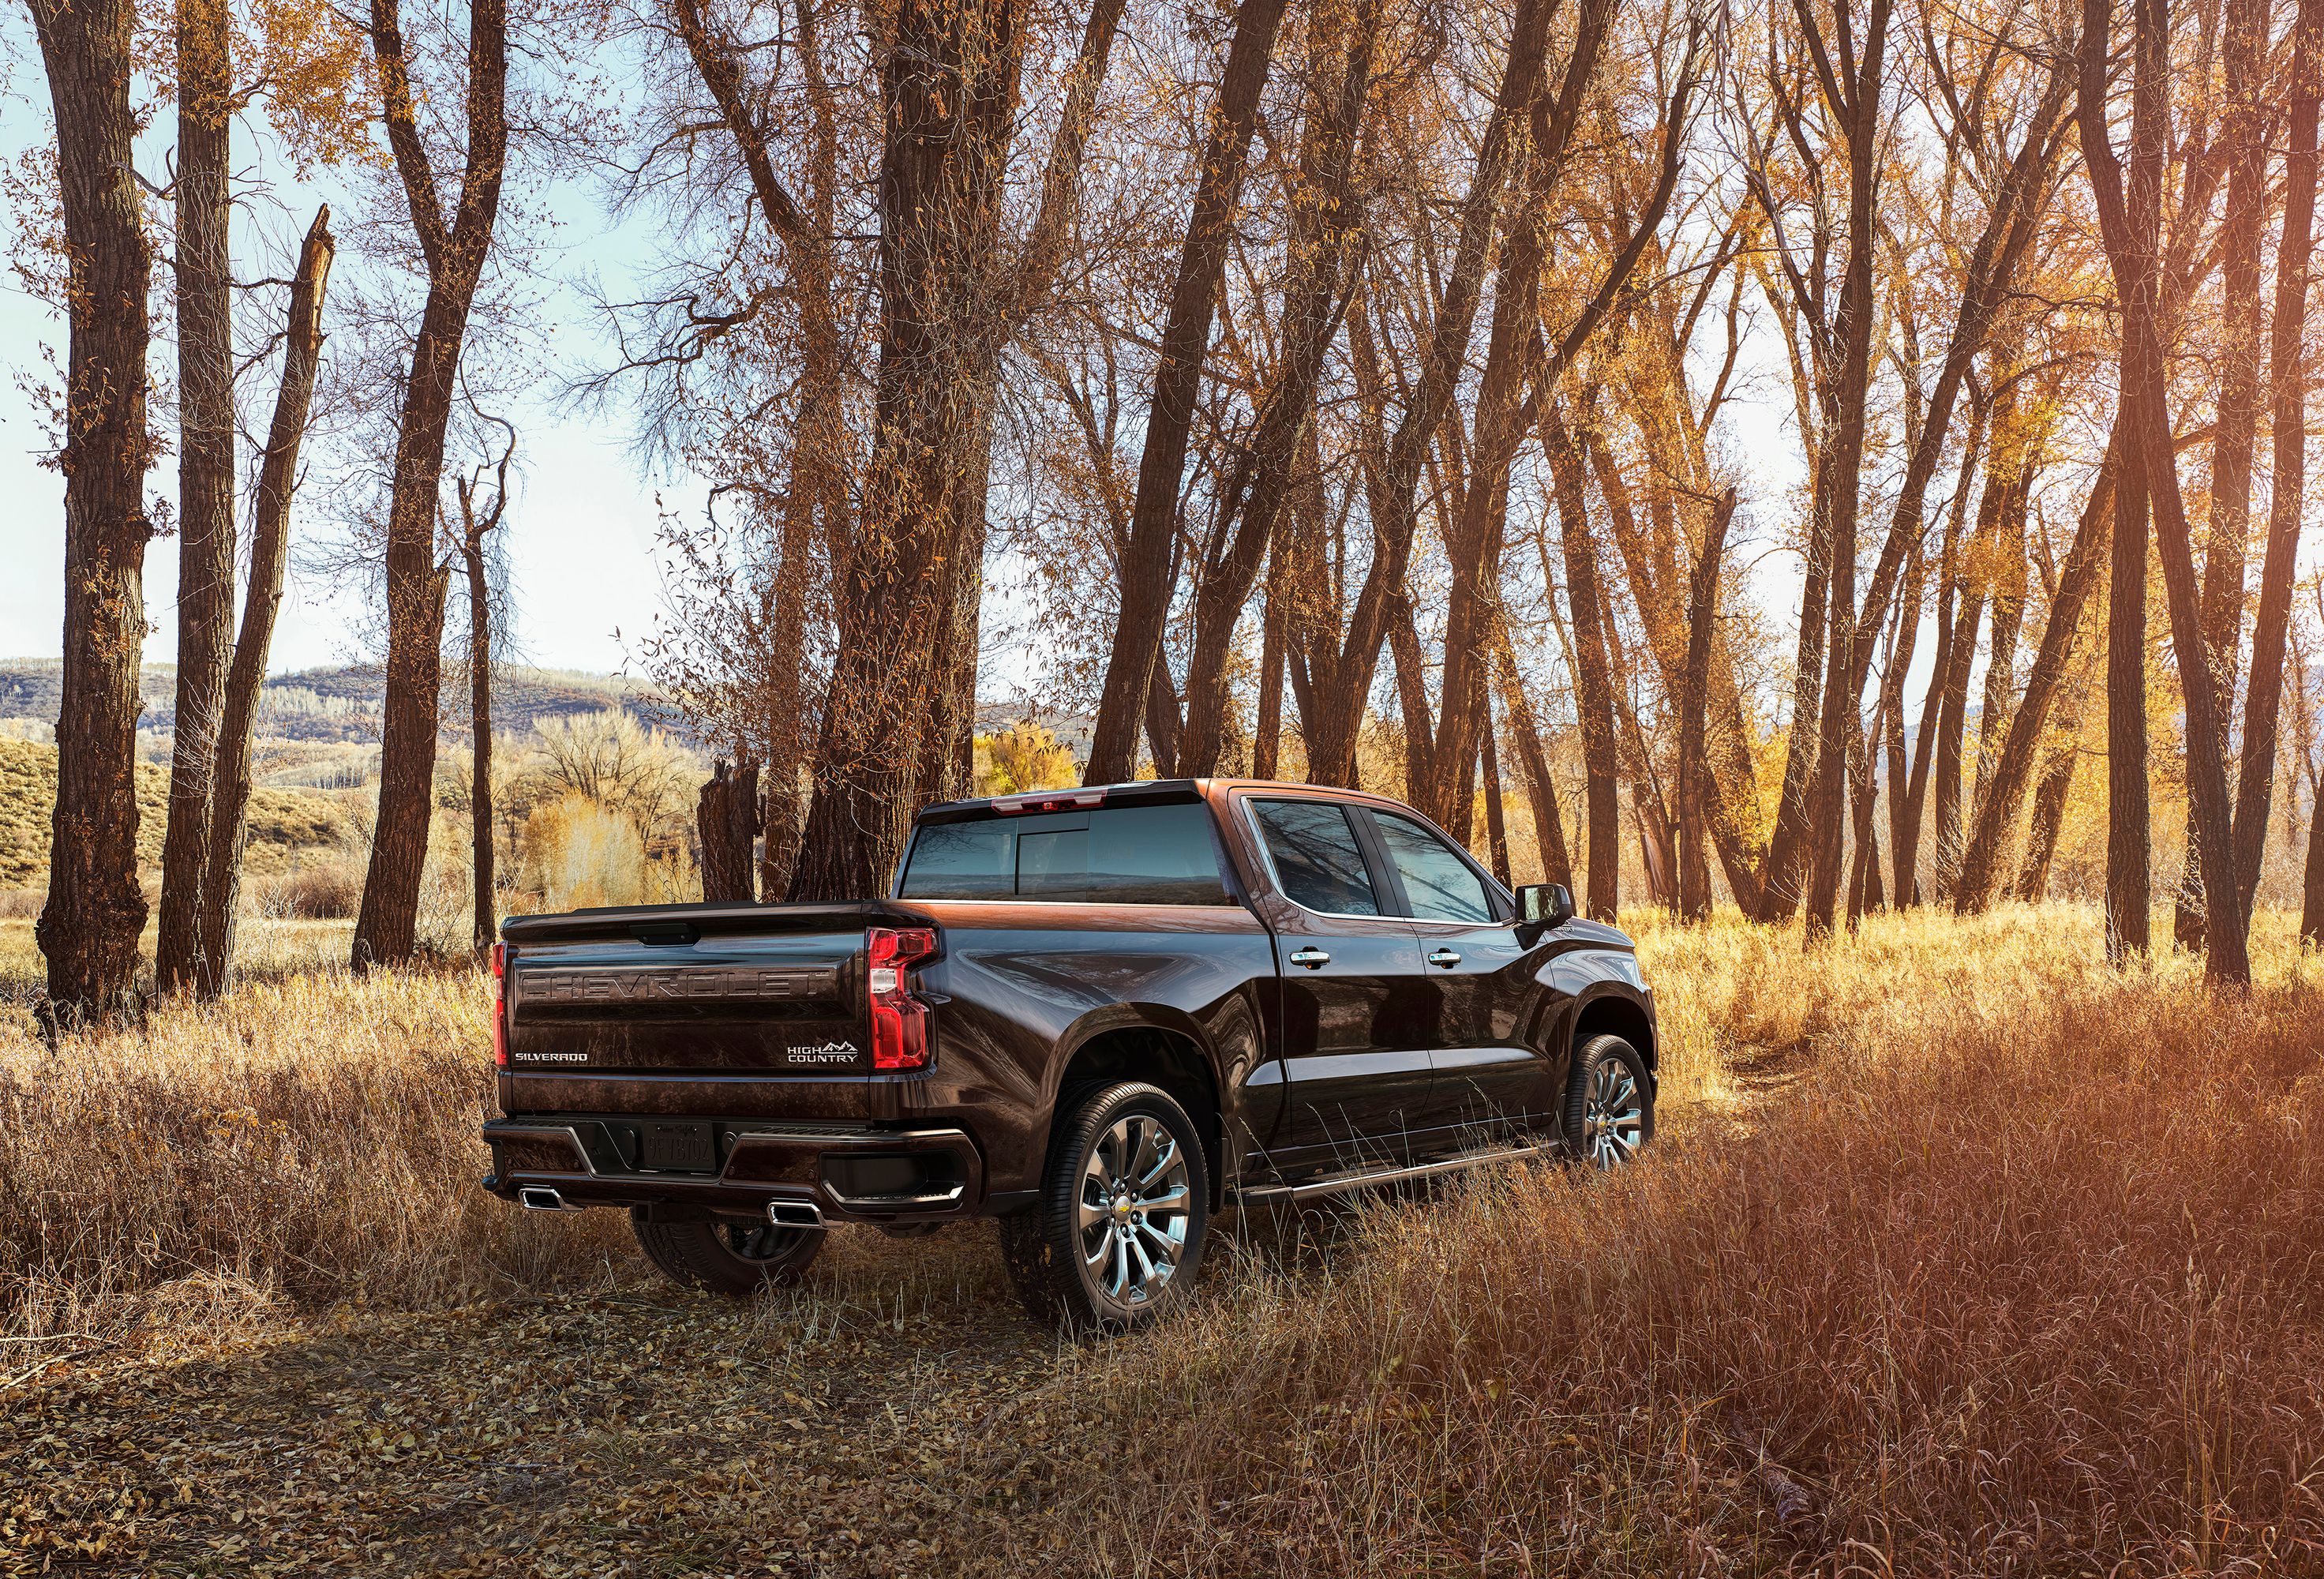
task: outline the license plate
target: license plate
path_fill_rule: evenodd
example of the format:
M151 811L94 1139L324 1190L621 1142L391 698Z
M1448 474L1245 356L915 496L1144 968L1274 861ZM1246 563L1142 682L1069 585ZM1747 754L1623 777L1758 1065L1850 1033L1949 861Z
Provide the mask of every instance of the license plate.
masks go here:
M716 1167L712 1126L706 1123L681 1124L650 1123L644 1126L641 1140L641 1166L650 1170L711 1171Z

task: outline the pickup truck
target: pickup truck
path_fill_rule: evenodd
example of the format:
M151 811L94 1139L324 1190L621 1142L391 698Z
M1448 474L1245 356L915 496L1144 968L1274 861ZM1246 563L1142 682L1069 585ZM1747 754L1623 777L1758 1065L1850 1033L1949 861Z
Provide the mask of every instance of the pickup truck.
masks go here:
M665 905L510 918L495 952L498 1119L487 1124L491 1192L534 1211L625 1206L646 1255L678 1281L737 1294L796 1279L838 1222L917 1234L959 1217L992 1216L1013 1282L1038 1319L1115 1330L1137 1326L1186 1297L1213 1214L1545 1154L1617 1167L1652 1138L1658 1052L1655 1010L1627 936L1576 916L1563 886L1505 889L1454 841L1407 807L1372 794L1287 783L1180 779L933 805L918 817L889 898L844 903Z

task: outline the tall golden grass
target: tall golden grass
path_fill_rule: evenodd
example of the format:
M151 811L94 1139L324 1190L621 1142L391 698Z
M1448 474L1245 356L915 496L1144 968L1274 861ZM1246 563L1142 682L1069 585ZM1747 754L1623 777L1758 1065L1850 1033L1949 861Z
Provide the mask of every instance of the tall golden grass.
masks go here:
M1692 1098L1646 1166L1606 1179L1553 1169L1482 1182L1425 1208L1376 1206L1354 1242L1296 1271L1252 1256L1203 1309L1112 1362L1094 1436L1135 1431L1141 1445L1059 1488L1098 1573L1376 1574L1819 1571L1913 1574L2324 1572L2324 983L2271 921L2261 988L2238 1002L2206 996L2189 960L2121 977L2093 965L2094 919L2052 909L1970 924L1885 919L1826 951L1732 926L1689 934L1649 925L1644 941L1678 1058L1667 1097Z
M488 983L466 970L366 978L331 969L247 982L206 1010L161 1006L139 1027L42 1046L24 1022L0 1031L0 1324L24 1332L82 1330L217 1307L236 1313L352 1300L432 1305L604 1273L606 1251L627 1242L617 1216L601 1213L549 1229L476 1188L490 1162L478 1129L492 1112Z
M1885 1574L2324 1572L2324 957L2296 953L2286 918L2263 917L2249 996L2208 996L2193 959L2107 971L2092 913L2054 906L1984 919L1882 918L1822 949L1732 921L1692 931L1635 917L1666 1039L1664 1137L1641 1168L1605 1180L1548 1168L1476 1182L1425 1203L1369 1203L1321 1257L1278 1253L1285 1224L1244 1223L1182 1320L1069 1361L1059 1384L1082 1424L1047 1453L1057 1476L1049 1537L1093 1574L1737 1573L1800 1568ZM43 1046L23 1011L0 1020L0 1324L20 1334L318 1311L345 1302L422 1306L641 1273L618 1214L531 1219L484 1196L487 986L471 971L360 978L328 971L252 981L208 1011L161 1006L139 1028ZM890 1264L901 1288L922 1251L883 1242L836 1259L858 1283Z

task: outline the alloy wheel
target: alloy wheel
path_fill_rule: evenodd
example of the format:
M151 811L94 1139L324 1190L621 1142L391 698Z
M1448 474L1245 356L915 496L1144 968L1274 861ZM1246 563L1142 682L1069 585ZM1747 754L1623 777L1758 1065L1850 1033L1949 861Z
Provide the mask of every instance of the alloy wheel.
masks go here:
M1584 1137L1586 1154L1593 1166L1605 1171L1633 1160L1644 1140L1645 1117L1644 1097L1637 1079L1624 1058L1602 1057L1592 1070L1585 1111Z
M1101 1136L1084 1164L1076 1197L1075 1229L1085 1274L1094 1291L1118 1306L1139 1309L1158 1301L1179 1268L1191 1223L1192 1193L1184 1143L1159 1118L1134 1112L1119 1120Z

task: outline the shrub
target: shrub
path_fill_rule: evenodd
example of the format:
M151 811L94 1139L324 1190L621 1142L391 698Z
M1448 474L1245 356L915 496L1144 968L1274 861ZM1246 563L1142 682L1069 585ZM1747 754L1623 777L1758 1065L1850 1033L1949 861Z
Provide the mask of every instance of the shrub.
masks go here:
M644 902L647 895L646 854L636 825L628 817L576 791L536 808L527 821L524 838L523 884L541 895L544 908L551 910Z

